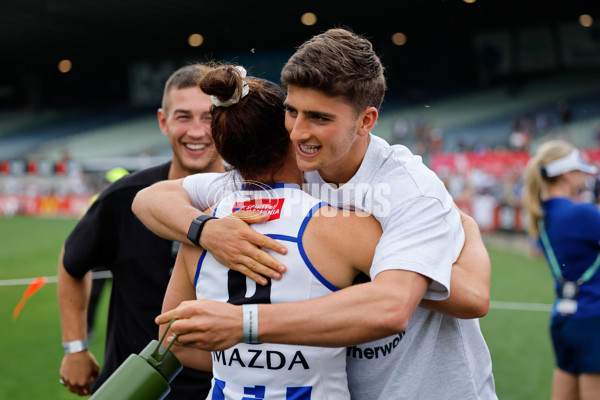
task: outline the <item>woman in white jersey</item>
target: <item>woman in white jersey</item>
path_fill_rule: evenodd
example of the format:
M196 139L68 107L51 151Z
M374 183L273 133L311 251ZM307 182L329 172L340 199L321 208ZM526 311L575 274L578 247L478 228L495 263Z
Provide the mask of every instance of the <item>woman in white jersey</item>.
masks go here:
M258 321L253 319L253 304L298 301L323 296L351 284L359 272L368 273L381 232L380 225L373 217L348 211L336 210L301 190L302 176L293 156L294 149L283 121L285 92L276 84L260 79L245 76L245 70L231 66L223 66L207 74L199 84L202 91L212 96L212 135L217 149L225 161L235 169L227 175L233 191L212 208L214 217L224 218L238 210L258 211L269 215L268 222L253 225L261 233L288 243L288 254L282 257L289 270L282 279L260 287L240 273L220 265L211 255L200 248L185 244L181 247L163 305L163 312L177 307L182 301L200 299L218 300L240 305L247 320L245 342L225 350L208 353L175 345L173 349L184 365L200 369L212 368L214 376L210 399L268 398L273 399L349 399L345 366L347 349L261 343L256 343L256 331L249 328ZM414 298L415 309L421 298Z

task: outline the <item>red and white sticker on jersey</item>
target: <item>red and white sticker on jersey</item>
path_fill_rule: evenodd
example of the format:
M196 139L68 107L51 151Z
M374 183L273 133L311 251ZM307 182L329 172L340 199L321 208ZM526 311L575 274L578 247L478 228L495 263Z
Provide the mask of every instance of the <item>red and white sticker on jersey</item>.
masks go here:
M268 221L273 220L279 219L281 215L281 211L285 198L279 198L277 199L256 199L247 201L239 202L235 202L233 206L233 212L242 210L247 211L257 211L263 214L269 215Z

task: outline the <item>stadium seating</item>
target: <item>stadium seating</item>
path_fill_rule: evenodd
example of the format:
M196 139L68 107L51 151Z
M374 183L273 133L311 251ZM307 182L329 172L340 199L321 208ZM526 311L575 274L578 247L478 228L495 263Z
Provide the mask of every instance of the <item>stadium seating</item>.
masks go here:
M513 121L520 116L547 113L551 118L558 119L557 103L562 100L567 100L573 111L573 120L590 120L600 114L600 78L595 74L580 74L557 76L524 84L516 92L514 87L508 86L474 92L465 93L439 99L426 104L399 107L392 104L384 104L380 118L373 132L391 142L412 145L415 141L413 133L417 125L426 123L440 130L443 135L444 151L457 151L461 142L472 148L479 141L485 141L490 148L500 145L507 145ZM588 128L594 129L594 124L582 124L576 130L575 135L585 137L593 134ZM394 132L394 125L399 122L406 125L409 131L402 136Z

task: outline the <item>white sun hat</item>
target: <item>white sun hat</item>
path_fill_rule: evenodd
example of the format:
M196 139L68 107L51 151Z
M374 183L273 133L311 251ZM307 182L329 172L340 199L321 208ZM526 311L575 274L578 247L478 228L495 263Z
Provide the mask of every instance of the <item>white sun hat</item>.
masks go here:
M577 170L591 174L597 174L597 167L583 161L580 156L579 150L575 149L568 155L548 163L543 169L547 177L555 177L567 172Z

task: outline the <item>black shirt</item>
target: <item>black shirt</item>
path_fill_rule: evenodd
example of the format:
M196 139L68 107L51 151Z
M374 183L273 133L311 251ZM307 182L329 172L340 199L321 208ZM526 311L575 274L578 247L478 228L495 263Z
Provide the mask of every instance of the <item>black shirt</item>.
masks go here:
M175 261L172 252L173 243L154 234L142 224L131 210L132 203L137 192L156 182L167 179L170 162L127 175L106 188L98 197L67 238L63 262L67 273L79 279L94 267L103 266L112 272L113 279L108 318L104 364L97 379L92 386L92 391L99 387L130 354L137 354L148 345L151 340L158 339L158 327L154 322L155 317L160 314L163 299ZM205 398L210 388L211 374L184 368L171 383L171 392L165 399L196 399Z

